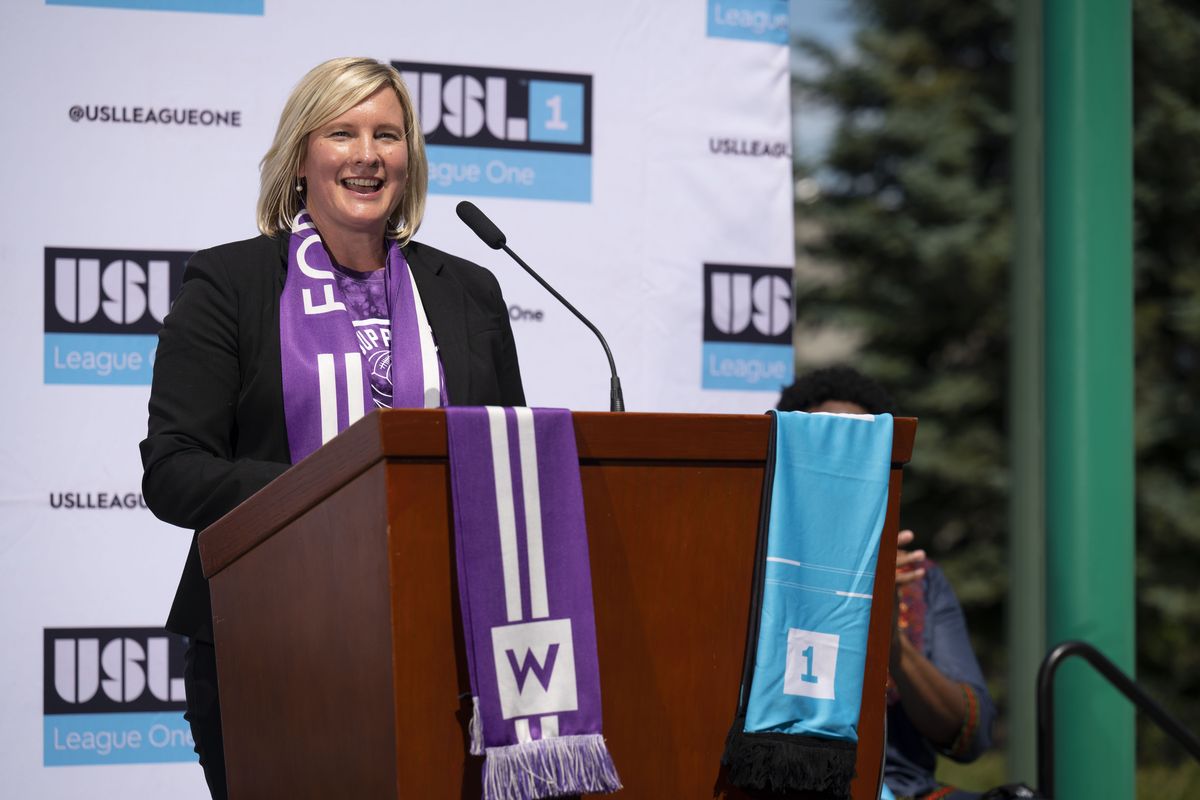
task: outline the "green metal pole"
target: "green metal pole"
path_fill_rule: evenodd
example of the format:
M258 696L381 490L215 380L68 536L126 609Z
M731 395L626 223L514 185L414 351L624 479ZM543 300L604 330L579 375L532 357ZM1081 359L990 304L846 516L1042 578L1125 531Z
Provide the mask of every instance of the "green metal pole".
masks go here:
M1045 649L1045 526L1044 323L1043 216L1042 0L1018 0L1015 9L1015 56L1013 90L1016 125L1014 141L1014 213L1016 224L1010 296L1011 306L1009 424L1011 490L1009 508L1009 588L1007 614L1008 666L1008 695L1006 707L1009 725L1007 768L1009 781L1036 783L1036 676Z
M1046 315L1047 569L1048 645L1071 639L1087 640L1132 676L1135 650L1134 615L1132 184L1132 0L1044 0ZM1134 711L1129 703L1078 660L1065 664L1057 679L1056 798L1133 798L1135 794Z

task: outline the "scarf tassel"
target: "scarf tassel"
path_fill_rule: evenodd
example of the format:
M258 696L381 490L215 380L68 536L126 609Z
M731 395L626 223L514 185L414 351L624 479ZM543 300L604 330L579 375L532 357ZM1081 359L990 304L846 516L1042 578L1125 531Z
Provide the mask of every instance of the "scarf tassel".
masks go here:
M470 743L469 751L471 755L478 756L484 755L485 749L484 750L480 705L478 696L472 696L472 703L473 708L471 718L469 722L468 731Z
M522 800L580 794L613 792L622 788L620 780L601 734L590 734L559 737L487 749L483 780L483 800Z
M722 762L728 769L727 776L730 783L740 788L780 794L807 791L821 792L837 798L850 798L850 781L855 777L856 746L854 742L790 734L764 733L748 733L744 731L745 716L739 716L728 734Z

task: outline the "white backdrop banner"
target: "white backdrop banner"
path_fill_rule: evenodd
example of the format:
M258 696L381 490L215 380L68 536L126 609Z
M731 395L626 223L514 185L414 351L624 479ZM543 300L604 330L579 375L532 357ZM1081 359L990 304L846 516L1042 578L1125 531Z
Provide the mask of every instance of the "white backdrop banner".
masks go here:
M197 249L253 236L259 165L288 92L308 69L334 55L367 55L396 64L413 91L429 147L431 196L419 240L478 262L496 273L509 304L530 404L602 411L608 408L608 362L591 333L502 254L485 247L457 218L453 206L470 197L507 233L509 245L607 333L631 411L762 412L791 378L793 224L786 0L611 0L605 2L400 0L11 0L0 6L0 53L6 145L0 152L0 249L9 299L0 320L5 388L0 394L0 641L0 768L5 797L206 797L182 710L182 643L162 630L191 534L155 520L141 499L138 442L143 438L156 332L169 308L189 255Z

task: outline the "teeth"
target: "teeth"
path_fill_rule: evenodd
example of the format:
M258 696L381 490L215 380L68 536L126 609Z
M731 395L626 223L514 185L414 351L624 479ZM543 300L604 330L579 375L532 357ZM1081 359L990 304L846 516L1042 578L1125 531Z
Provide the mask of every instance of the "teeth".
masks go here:
M381 181L377 179L361 178L349 178L344 180L344 183L351 186L355 186L367 188L374 188L381 185Z

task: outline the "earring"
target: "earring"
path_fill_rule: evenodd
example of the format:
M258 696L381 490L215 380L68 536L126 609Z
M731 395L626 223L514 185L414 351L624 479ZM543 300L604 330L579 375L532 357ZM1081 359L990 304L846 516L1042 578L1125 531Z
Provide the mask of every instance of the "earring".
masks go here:
M303 193L304 187L303 178L298 177L296 181L295 187L296 193Z

